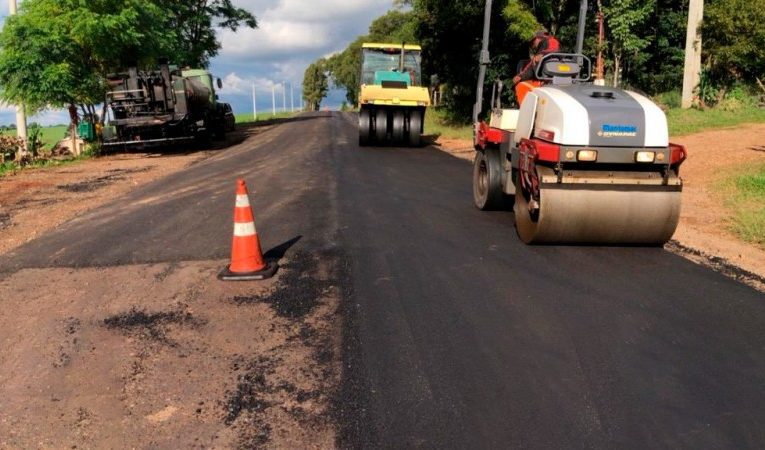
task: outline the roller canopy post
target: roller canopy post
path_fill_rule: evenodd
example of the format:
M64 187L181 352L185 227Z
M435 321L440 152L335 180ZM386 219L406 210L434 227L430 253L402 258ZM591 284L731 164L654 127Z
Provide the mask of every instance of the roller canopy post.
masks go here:
M404 73L405 63L405 47L406 43L402 42L400 55L399 66L399 71L400 73Z
M577 40L576 47L576 54L582 54L583 52L584 38L586 26L586 19L588 7L588 0L582 0L581 2L580 9Z
M477 87L477 97L473 112L473 122L477 124L479 115L482 109L483 97L483 91L487 67L490 62L490 56L488 48L491 22L492 0L486 0L484 23L482 49L479 58L479 75Z

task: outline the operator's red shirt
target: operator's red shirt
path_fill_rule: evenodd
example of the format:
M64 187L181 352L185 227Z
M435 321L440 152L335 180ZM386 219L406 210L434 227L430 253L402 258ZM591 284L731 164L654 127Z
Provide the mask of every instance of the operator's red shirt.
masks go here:
M541 39L536 52L535 56L541 55L542 56L547 54L559 52L560 50L560 43L554 36L548 35ZM519 75L522 81L531 80L535 78L535 74L536 64L533 57L521 71Z

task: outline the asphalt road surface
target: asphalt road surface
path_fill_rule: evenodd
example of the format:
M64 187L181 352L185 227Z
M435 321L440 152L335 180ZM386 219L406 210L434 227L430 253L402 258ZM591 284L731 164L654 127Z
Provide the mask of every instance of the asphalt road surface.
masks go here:
M76 267L226 258L229 249L234 178L242 175L250 186L260 234L266 249L302 236L296 247L308 251L331 248L339 250L345 296L345 377L337 403L342 447L505 448L762 448L765 438L765 295L658 248L555 246L525 246L515 235L512 212L479 212L472 205L470 164L433 149L358 148L355 114L326 113L303 116L175 175L151 184L75 220L0 261L0 273L27 267Z

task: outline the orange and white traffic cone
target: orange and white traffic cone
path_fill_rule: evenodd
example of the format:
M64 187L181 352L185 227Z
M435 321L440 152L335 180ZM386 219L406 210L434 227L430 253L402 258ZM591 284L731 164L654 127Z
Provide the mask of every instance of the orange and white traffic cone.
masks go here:
M255 226L253 213L250 204L247 188L244 180L239 179L237 182L236 203L234 217L234 228L232 248L231 264L220 273L218 277L222 280L229 281L239 281L262 280L272 277L278 268L276 263L264 260L259 240Z

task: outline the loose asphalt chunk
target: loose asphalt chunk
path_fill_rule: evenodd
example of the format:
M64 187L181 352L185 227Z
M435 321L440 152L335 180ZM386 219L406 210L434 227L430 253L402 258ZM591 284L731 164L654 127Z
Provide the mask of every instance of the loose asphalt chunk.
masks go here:
M0 213L0 230L8 228L12 225L11 217L10 213Z
M262 295L248 296L238 296L233 298L234 303L241 305L256 303L265 303L270 305L278 316L295 319L303 317L310 313L333 284L331 281L320 279L314 275L318 268L318 261L324 258L332 258L332 250L326 250L318 254L314 255L303 252L296 252L288 264L284 265L277 286L270 292Z
M205 321L194 316L190 312L175 311L150 313L133 307L130 311L105 318L103 322L106 327L113 330L119 330L125 334L138 336L138 337L172 346L176 346L175 342L167 337L167 329L171 324L195 327L204 325Z
M129 169L114 169L107 171L108 175L84 180L80 182L62 185L58 185L57 188L65 191L75 193L92 192L107 186L113 182L125 180L125 175L137 173L146 172L153 169L155 166L148 166L148 167Z

